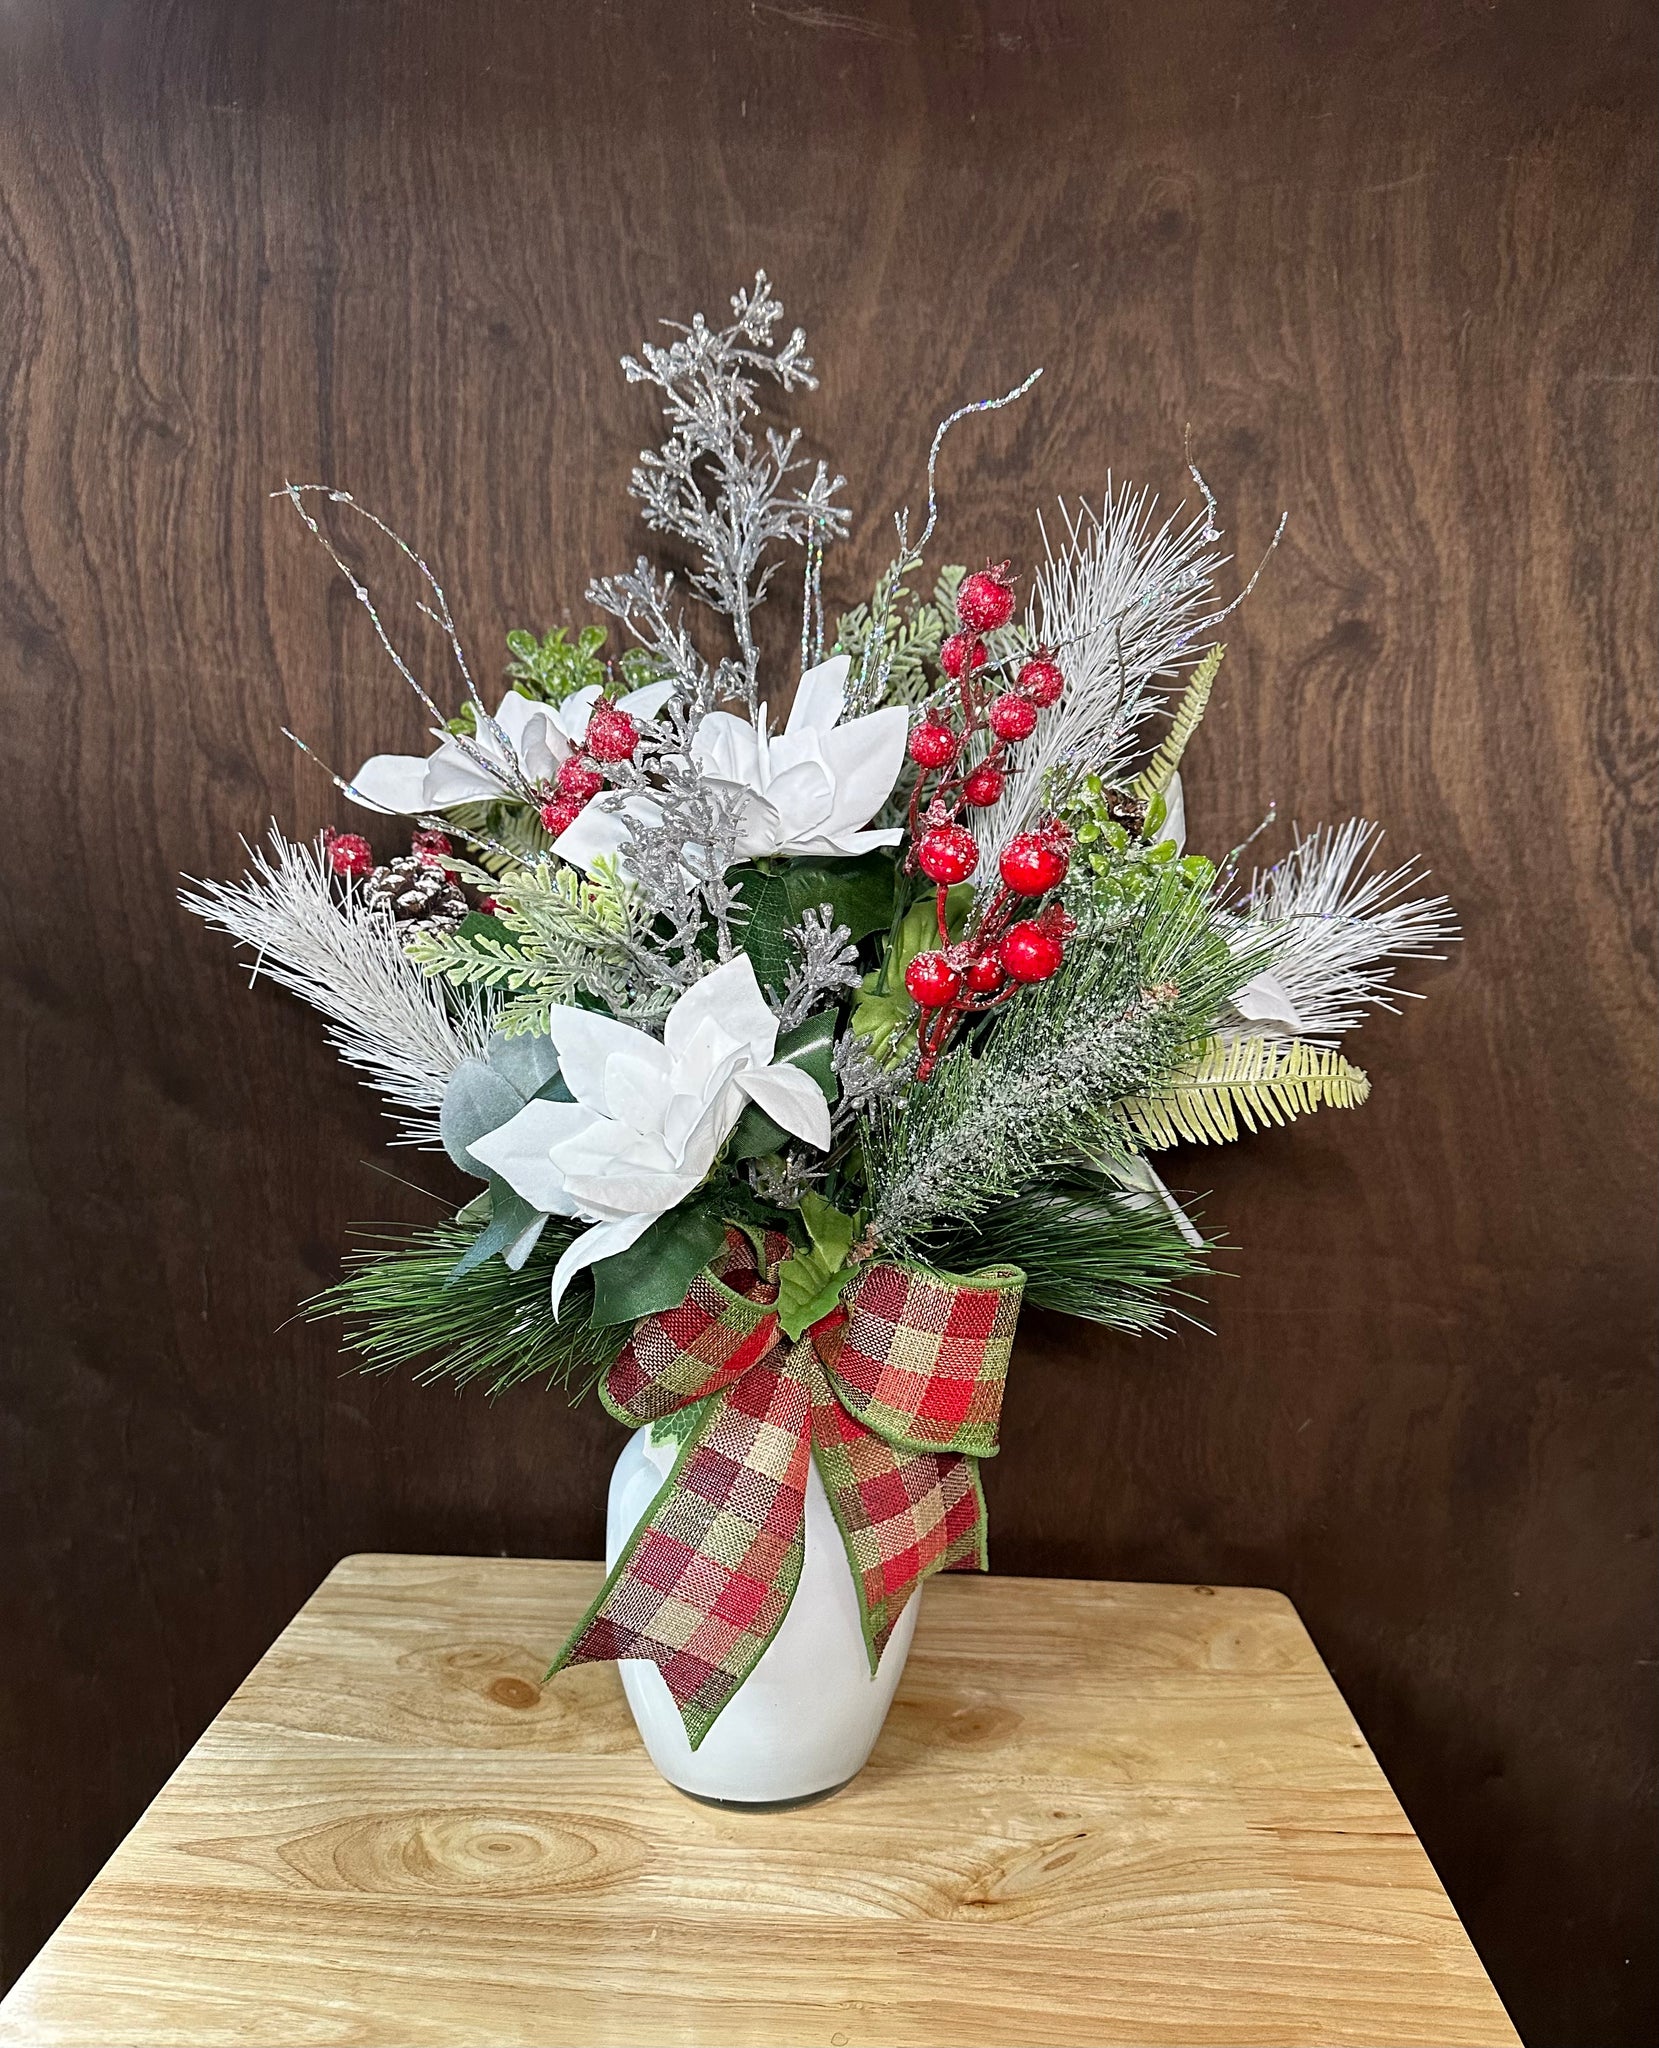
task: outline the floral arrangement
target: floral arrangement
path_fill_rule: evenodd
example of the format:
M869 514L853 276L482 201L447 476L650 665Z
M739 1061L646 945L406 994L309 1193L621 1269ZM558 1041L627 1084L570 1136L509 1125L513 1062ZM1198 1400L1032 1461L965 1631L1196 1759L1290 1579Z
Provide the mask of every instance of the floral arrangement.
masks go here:
M610 660L604 629L509 634L508 690L491 707L475 683L440 584L422 559L343 492L291 485L284 494L342 571L432 725L433 752L377 755L337 784L356 805L408 824L405 849L383 859L355 832L298 845L275 830L240 883L195 883L184 900L325 1016L337 1051L387 1098L404 1143L443 1149L472 1189L448 1220L371 1239L311 1312L342 1315L363 1363L504 1389L531 1379L591 1388L618 1417L680 1438L676 1472L561 1657L652 1657L698 1741L771 1639L798 1575L807 1459L823 1474L858 1584L872 1666L909 1594L929 1571L985 1562L978 1459L994 1452L1003 1378L1021 1301L1136 1333L1163 1330L1211 1248L1152 1166L1154 1154L1365 1101L1369 1084L1343 1047L1371 1005L1391 1006L1394 963L1437 956L1456 930L1414 863L1379 872L1376 828L1359 821L1301 835L1266 873L1187 851L1180 766L1221 668L1223 603L1218 508L1195 467L1200 511L1159 520L1149 494L1109 484L1102 505L1068 510L1023 593L1009 563L923 574L938 519L936 464L948 429L1027 390L952 413L933 437L923 529L898 516L896 551L869 599L829 624L822 595L825 554L848 533L842 481L761 416L763 397L813 388L812 365L761 274L719 328L699 316L622 367L657 394L668 431L631 477L646 522L687 565L686 590L725 632L718 654L690 631L674 577L644 560L587 590L632 644ZM458 706L419 678L325 524L355 516L403 554L455 661ZM774 712L790 681L763 657L754 618L790 552L801 561L800 673L786 718Z

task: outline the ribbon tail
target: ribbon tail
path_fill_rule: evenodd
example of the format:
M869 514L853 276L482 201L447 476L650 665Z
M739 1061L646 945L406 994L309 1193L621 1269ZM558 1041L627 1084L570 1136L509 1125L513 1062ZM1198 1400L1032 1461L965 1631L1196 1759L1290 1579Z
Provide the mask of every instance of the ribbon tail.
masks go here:
M600 1592L547 1674L580 1662L620 1659L649 1660L661 1670L695 1751L771 1642L793 1599L804 1557L804 1504L811 1448L810 1345L776 1352L708 1401L706 1413L687 1434L668 1478L618 1557Z
M976 1456L897 1450L844 1409L818 1366L812 1408L812 1452L842 1538L858 1597L861 1622L872 1677L903 1610L925 1577L940 1570L988 1570L987 1521Z

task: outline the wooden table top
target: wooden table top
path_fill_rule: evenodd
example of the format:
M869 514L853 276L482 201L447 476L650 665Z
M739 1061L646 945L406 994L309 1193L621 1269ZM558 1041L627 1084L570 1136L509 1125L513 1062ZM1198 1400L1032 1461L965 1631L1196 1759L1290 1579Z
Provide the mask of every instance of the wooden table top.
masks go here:
M586 1666L541 1685L548 1657L600 1582L596 1564L365 1555L341 1562L238 1691L0 2009L0 2042L22 2044L510 2044L706 2042L784 2044L1515 2043L1514 2034L1416 1838L1289 1603L1270 1591L957 1576L929 1582L908 1669L871 1765L833 1799L791 1812L749 1815L695 1804L660 1781L636 1738L614 1666Z

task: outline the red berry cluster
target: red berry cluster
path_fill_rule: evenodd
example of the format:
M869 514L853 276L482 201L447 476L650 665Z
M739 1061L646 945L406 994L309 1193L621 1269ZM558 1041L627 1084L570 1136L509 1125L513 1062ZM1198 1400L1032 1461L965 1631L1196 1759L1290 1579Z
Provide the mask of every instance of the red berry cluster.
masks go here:
M1021 664L1011 686L993 694L978 678L989 660L982 636L1009 624L1015 604L1007 563L965 578L957 598L958 629L941 646L940 665L957 687L957 707L929 712L910 734L909 751L921 770L910 806L908 866L935 883L939 947L917 955L906 968L906 988L920 1009L918 1078L925 1079L964 1017L996 1007L1023 985L1048 979L1059 967L1072 923L1058 902L1037 903L1063 882L1069 868L1070 834L1056 818L1010 840L1000 859L1001 885L960 941L950 941L945 920L947 891L975 874L980 845L961 821L962 810L995 805L1004 791L1009 752L1034 731L1040 710L1059 700L1065 678L1050 653L1040 650ZM970 764L965 758L981 737L990 741L985 751Z
M560 766L554 782L547 790L538 815L545 830L555 838L567 830L606 783L598 762L617 763L631 759L639 745L639 728L632 716L602 697L594 704L584 736L583 751L568 756Z

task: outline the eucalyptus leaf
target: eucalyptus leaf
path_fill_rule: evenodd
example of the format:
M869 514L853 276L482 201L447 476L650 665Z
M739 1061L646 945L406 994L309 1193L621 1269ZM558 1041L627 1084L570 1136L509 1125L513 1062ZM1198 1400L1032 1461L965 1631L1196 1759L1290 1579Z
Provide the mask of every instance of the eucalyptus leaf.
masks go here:
M461 1170L476 1178L487 1178L485 1170L469 1154L470 1145L507 1122L523 1108L526 1098L505 1076L481 1059L469 1058L457 1065L446 1085L439 1116L440 1137L450 1158Z
M489 1258L500 1252L511 1269L517 1270L529 1256L548 1217L515 1192L503 1179L493 1174L489 1176L490 1219L452 1269L445 1284L451 1286Z

